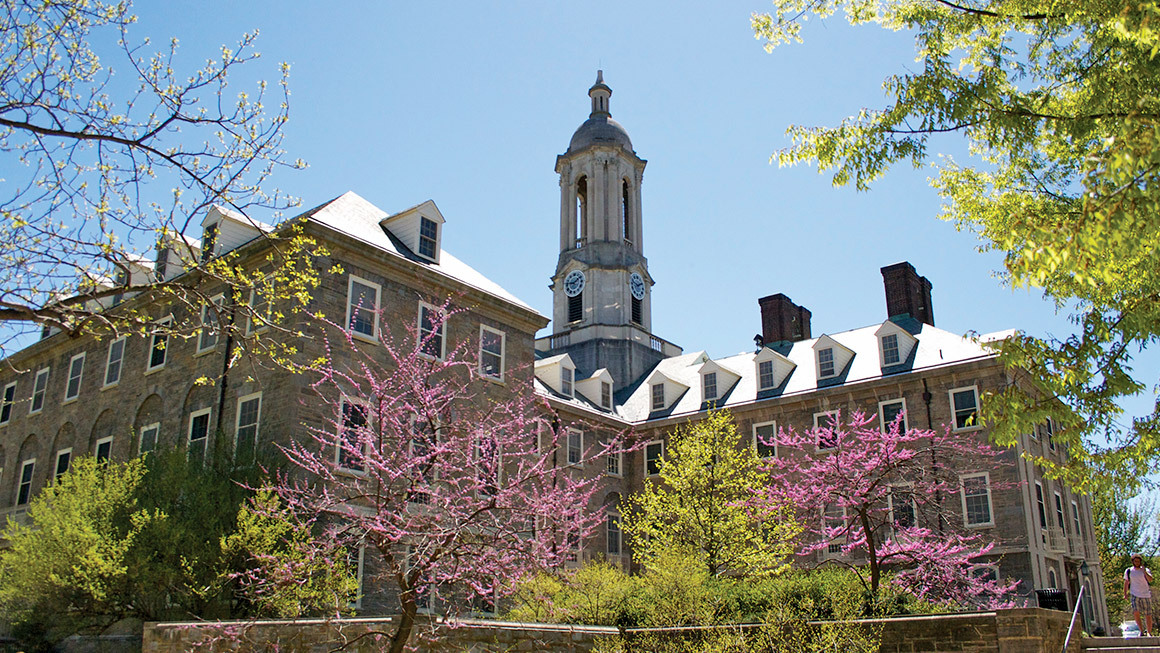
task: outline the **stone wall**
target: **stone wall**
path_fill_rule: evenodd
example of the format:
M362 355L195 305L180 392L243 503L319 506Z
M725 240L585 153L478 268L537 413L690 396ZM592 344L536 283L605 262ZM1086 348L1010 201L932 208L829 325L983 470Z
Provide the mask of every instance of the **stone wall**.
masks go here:
M1071 614L1032 607L988 612L892 618L854 622L882 629L882 653L1057 653L1062 650ZM321 645L348 642L352 644L344 649L355 653L381 651L383 638L393 630L393 619L386 617L364 619L234 622L213 626L202 623L147 623L144 628L143 653L182 653L195 649L196 643L212 636L220 641L204 651L260 650L276 641L283 653L317 651ZM518 623L466 619L450 629L432 621L417 624L417 632L425 634L427 641L420 650L438 653L457 651L545 651L576 653L591 651L600 639L616 636L618 629L606 627ZM704 629L675 629L665 631L663 635L682 639ZM643 629L626 631L628 642L655 631ZM1080 652L1080 637L1077 628L1067 653ZM728 628L757 629L759 624Z

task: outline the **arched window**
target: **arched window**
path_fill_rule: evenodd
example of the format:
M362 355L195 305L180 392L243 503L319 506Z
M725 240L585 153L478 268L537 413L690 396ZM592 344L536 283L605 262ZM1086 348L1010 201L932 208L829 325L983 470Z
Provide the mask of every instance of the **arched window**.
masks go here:
M1057 575L1054 569L1048 569L1049 588L1058 588L1058 584Z
M587 207L587 199L588 185L586 176L581 176L578 180L576 186L576 195L575 212L573 230L576 249L581 247L586 243L588 214Z
M621 217L623 226L622 230L624 241L631 244L632 240L630 198L630 188L628 180L622 180Z

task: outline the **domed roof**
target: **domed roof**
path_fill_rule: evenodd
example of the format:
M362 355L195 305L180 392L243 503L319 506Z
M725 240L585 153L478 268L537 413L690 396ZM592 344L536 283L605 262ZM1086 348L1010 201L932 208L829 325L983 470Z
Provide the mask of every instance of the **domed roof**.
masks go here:
M575 152L596 144L606 144L619 145L631 152L633 151L632 144L629 136L621 124L604 114L591 117L582 124L575 132L572 137L567 152Z

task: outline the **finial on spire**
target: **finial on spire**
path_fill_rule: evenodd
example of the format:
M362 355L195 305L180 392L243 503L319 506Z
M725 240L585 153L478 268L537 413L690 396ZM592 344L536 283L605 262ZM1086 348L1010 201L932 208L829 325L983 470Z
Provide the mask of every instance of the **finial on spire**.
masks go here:
M605 116L610 116L609 105L609 99L612 92L610 88L604 83L602 70L598 70L596 82L589 90L592 106L590 117Z
M597 74L596 84L603 84L602 70L598 69Z

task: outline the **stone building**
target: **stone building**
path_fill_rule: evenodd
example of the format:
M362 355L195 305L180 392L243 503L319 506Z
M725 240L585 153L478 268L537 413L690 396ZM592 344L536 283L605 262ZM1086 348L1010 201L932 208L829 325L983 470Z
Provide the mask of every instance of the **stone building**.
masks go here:
M565 420L599 424L609 432L631 427L649 443L639 451L592 462L578 472L606 477L596 508L607 512L606 528L577 550L576 562L598 556L629 563L616 512L621 498L648 481L673 426L703 417L710 405L727 407L756 446L778 427L811 428L833 412L865 411L887 422L901 411L910 427L948 428L965 439L988 437L971 419L989 392L1026 381L1008 370L980 342L935 327L930 283L905 262L882 268L887 306L881 323L813 336L810 311L780 293L758 299L760 332L754 352L714 359L702 351L688 352L654 334L641 186L646 162L636 154L626 130L610 116L610 89L599 76L589 92L591 111L555 164L560 178L559 262L552 276L553 305L551 334L536 338L549 320L441 248L444 218L432 201L390 215L350 192L290 220L329 249L329 257L315 262L320 271L340 263L342 273L323 272L311 306L346 323L368 349L383 335L368 311L383 310L385 324L422 326L448 301L462 310L449 318L439 344L468 342L490 366L496 392L532 385ZM80 455L125 459L161 446L184 447L196 456L212 450L215 433L241 455L328 418L305 402L307 380L244 358L230 368L231 343L205 322L209 307L199 315L172 314L176 323L192 324L187 338L129 336L109 341L52 334L12 356L0 381L0 515L21 517L31 497ZM1109 628L1089 499L1045 478L1029 458L1065 459L1067 452L1052 441L1052 424L1046 423L1007 452L1012 489L994 489L990 470L963 470L963 526L994 539L993 573L1020 581L1020 591L1029 597L1035 589L1060 588L1073 597L1085 585L1087 623ZM236 252L242 265L261 266L270 244L261 235L271 228L221 208L204 217L202 240L183 243L197 257ZM163 243L154 262L138 264L139 272L167 279L186 273L174 243ZM567 446L584 452L599 434L576 429ZM296 343L307 360L322 351L316 338ZM175 310L161 305L148 307L162 317ZM218 380L210 386L194 382L201 377Z

